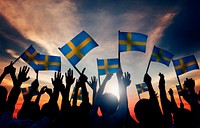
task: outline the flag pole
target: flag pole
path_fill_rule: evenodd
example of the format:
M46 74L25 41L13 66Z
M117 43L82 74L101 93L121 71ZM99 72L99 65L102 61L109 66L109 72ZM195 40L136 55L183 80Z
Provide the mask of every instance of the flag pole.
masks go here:
M120 53L119 40L119 35L120 31L118 31L118 58L119 64L119 68L121 68L121 61L120 56L121 58Z
M141 100L140 94L138 93L139 100Z
M14 66L14 62L15 63L19 60L21 56L25 51L19 56L19 57L15 59L16 60L12 63ZM31 44L27 49L33 45Z
M19 57L15 59L15 60L12 64L16 63L19 59L20 59L21 55Z
M180 80L178 76L179 75L176 75L177 77L178 82L181 89L183 91ZM179 94L180 103L181 102L182 104L182 100Z
M82 74L75 65L72 65L79 74L80 76ZM90 85L88 81L86 81L88 85Z
M150 66L151 60L149 60L148 65L146 70L146 74L147 74Z
M38 72L40 71L37 71L36 74L36 79L38 79Z

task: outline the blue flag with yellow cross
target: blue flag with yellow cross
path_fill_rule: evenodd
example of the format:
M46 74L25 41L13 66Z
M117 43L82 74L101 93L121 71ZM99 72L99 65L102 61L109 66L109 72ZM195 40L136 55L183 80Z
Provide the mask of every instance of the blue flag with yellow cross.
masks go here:
M37 59L38 59L40 55L35 49L32 45L27 49L26 50L23 54L22 53L20 57L33 68L36 73L38 70L38 63Z
M98 73L98 75L102 75L116 73L118 72L119 64L119 59L117 58L112 58L108 59L97 59Z
M148 36L144 34L140 33L132 32L119 32L119 52L133 51L137 51L144 52L146 51L146 44Z
M61 71L61 58L59 56L45 55L40 54L40 56L38 58L38 70L52 70Z
M139 95L140 94L144 92L148 91L148 85L147 87L146 83L142 82L144 83L136 84L136 88Z
M197 69L199 69L199 68L198 64L194 55L190 55L190 56L183 57L175 60L173 60L173 64L175 69L175 71L177 75L178 76L187 72Z
M170 63L174 55L171 53L163 49L159 48L155 46L154 45L153 51L151 56L150 61L159 62L167 66L169 66Z
M69 61L74 67L89 51L98 46L98 45L95 41L89 34L84 31L81 32L77 35L70 41L60 48L59 49L62 53Z

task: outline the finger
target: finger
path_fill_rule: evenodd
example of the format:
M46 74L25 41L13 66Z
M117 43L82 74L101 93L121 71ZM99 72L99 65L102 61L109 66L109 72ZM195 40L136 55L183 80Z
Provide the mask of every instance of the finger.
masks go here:
M53 79L54 78L51 78L52 84L54 82Z
M28 67L26 71L26 74L29 72L30 68Z
M56 78L56 71L54 74L54 78Z
M22 68L21 66L19 72L21 73L22 72Z
M62 81L64 76L64 75L62 75L61 78Z
M69 69L71 70L71 76L73 76L73 70Z
M82 72L83 75L84 73L86 68L84 68Z
M29 75L26 79L26 81L30 79Z

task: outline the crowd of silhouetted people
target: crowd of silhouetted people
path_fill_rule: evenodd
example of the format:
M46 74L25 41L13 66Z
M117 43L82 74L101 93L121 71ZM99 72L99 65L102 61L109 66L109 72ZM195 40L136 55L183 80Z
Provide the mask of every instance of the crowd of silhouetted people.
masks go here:
M5 76L9 74L12 78L13 86L9 94L7 90L2 84L0 87L0 128L196 128L200 127L200 107L199 102L200 98L199 93L195 93L195 81L191 78L185 80L184 85L189 89L189 93L183 90L182 93L184 100L189 104L191 109L186 109L182 102L179 106L175 101L174 95L172 89L166 90L165 87L165 78L163 74L159 73L159 92L154 91L151 81L151 77L147 74L144 75L144 81L148 87L149 99L145 98L139 99L134 107L129 109L128 106L127 87L131 84L131 75L127 72L122 72L120 67L117 76L119 95L119 100L113 93L104 93L104 90L108 81L112 78L113 74L107 74L102 83L97 90L97 79L94 75L89 82L87 77L84 73L85 68L77 79L73 75L73 70L69 69L64 75L59 72L55 72L54 76L51 80L53 87L52 89L45 86L41 87L35 100L32 99L39 86L38 78L31 83L32 90L23 97L23 103L17 115L17 118L14 118L13 115L17 101L21 92L21 85L31 78L28 76L29 68L26 66L20 67L19 72L16 74L16 69L11 62L7 67L5 67L0 77L0 84ZM46 92L50 99L40 107L39 103L41 96ZM86 88L88 82L93 91L92 103L90 103L87 87ZM75 84L76 89L71 104L70 95L70 89L73 84ZM82 88L82 100L79 106L77 104L78 90ZM137 121L130 115L130 110L134 108L134 111ZM61 105L59 108L58 101L59 93L62 97ZM100 116L98 111L100 109L102 115ZM64 78L66 82L64 85L63 80ZM168 99L167 94L169 94L170 99Z

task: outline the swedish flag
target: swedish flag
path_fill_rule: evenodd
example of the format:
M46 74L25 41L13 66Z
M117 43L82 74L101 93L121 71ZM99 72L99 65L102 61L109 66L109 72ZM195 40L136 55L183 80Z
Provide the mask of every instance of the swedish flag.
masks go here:
M21 88L21 93L22 91L23 96L25 96L30 93L30 92L32 89L32 87L30 86L28 86L24 88ZM38 95L39 91L38 90L32 95Z
M40 55L33 47L32 44L20 57L26 62L36 71L38 70L38 65L37 67L38 61L37 60Z
M74 67L88 52L97 46L98 46L98 45L90 35L84 31L81 32L70 41L62 47L58 49L63 53L63 54L69 61Z
M167 66L169 66L170 63L174 55L167 51L162 49L155 46L154 46L152 54L150 60L155 62L159 62Z
M60 71L61 69L61 58L58 56L44 55L40 54L39 58L38 59L38 70L53 70Z
M173 63L175 70L176 74L179 75L183 74L192 70L199 69L199 68L198 64L194 55L189 55L191 56L188 56L174 60L173 59Z
M148 87L147 87L146 83L139 83L141 84L136 84L136 89L137 87L138 94L140 94L144 92L148 91Z
M119 50L120 52L133 51L139 51L144 52L146 51L146 47L147 37L149 36L140 33L130 32L119 32Z
M111 59L97 59L98 73L99 75L103 75L113 73L117 73L118 71L119 64L119 60L117 58L113 58Z
M82 89L80 87L78 91L77 98L78 100L82 100ZM73 99L75 95L76 86L75 88L74 86L73 91L71 97L71 99Z
M180 97L181 95L182 97L182 90L180 86L181 85L176 85L177 91Z
M184 84L182 87L182 89L181 88L180 85L176 85L177 91L179 95L179 96L183 96L182 91L183 88L183 90L187 92L186 93L190 94L188 93L190 93L188 89Z

